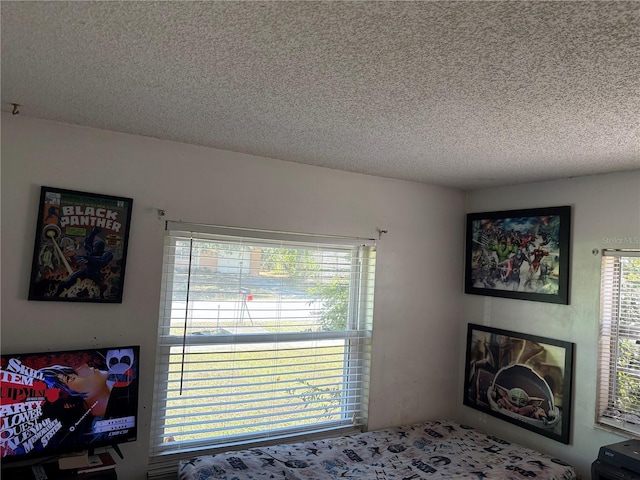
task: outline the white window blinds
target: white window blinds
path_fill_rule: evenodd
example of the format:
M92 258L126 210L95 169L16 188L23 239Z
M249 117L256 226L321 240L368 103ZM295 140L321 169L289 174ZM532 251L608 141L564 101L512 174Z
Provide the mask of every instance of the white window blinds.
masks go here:
M599 393L597 399L597 422L604 426L640 436L640 251L620 250L604 250L602 259L601 312L599 343Z
M375 245L351 240L248 230L235 230L169 223L165 246L151 447L151 456L280 438L363 424L366 418L375 261Z

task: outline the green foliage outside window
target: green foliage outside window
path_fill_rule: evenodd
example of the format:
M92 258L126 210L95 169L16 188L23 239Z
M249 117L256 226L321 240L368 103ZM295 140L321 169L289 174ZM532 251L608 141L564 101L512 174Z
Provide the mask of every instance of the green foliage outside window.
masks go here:
M349 287L348 280L340 276L335 276L329 283L321 283L309 290L311 294L318 297L322 303L322 309L311 313L318 315L321 329L327 331L346 330L349 304Z
M269 248L262 248L261 267L262 270L278 276L299 277L305 278L312 272L316 271L318 268L317 262L311 250L301 249Z
M633 341L628 339L624 339L620 341L619 349L618 372L619 402L618 409L627 412L640 412L640 378L637 376L640 371L640 363L639 346Z

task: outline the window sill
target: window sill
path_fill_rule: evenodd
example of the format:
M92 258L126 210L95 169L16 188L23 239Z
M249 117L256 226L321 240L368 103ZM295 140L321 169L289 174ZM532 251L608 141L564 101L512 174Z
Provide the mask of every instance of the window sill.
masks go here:
M640 439L640 426L635 427L633 430L625 428L622 424L624 422L618 422L614 420L610 420L610 423L600 422L595 422L595 428L624 437L631 439Z

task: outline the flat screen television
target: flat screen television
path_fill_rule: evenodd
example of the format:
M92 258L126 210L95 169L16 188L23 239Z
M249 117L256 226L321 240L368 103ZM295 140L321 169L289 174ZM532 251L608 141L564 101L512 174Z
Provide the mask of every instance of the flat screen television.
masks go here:
M2 462L21 460L110 446L135 440L137 435L138 415L139 345L110 348L91 348L79 350L22 354L4 354L0 356L0 452Z

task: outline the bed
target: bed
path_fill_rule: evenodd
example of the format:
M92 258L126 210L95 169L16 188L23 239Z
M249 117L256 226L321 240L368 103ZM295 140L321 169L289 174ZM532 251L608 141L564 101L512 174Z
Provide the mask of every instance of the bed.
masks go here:
M380 480L394 479L403 480L472 478L477 479L502 479L571 480L577 478L574 469L559 459L481 432L473 428L451 421L435 421L322 440L264 447L213 455L204 455L180 462L178 470L179 480L331 480L335 479Z

